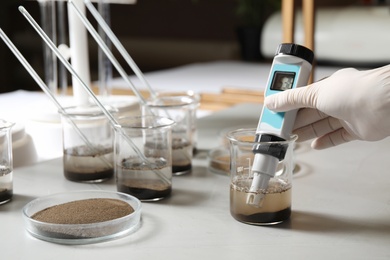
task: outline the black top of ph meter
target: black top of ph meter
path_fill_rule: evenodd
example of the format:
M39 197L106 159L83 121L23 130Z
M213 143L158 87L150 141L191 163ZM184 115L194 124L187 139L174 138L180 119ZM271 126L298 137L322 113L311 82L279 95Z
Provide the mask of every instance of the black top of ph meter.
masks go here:
M280 55L278 54L283 54L295 56L301 58L305 60L309 63L312 64L312 63L314 59L314 55L313 51L301 45L290 43L284 43L279 45L276 51L275 56Z

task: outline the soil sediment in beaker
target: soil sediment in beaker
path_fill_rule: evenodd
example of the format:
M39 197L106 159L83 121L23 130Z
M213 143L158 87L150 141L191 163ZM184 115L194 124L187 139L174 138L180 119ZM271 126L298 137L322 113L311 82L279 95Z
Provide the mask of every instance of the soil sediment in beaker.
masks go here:
M165 185L162 181L156 180L150 180L144 179L146 180L130 180L118 183L118 191L134 196L141 200L150 200L161 199L170 196L172 189L170 185Z
M13 173L12 169L11 169L7 167L0 167L0 204L2 204L7 202L12 199L13 194L13 190L12 177Z
M142 163L129 162L132 160L124 160L121 166L117 166L117 190L134 196L141 200L157 200L170 196L172 188L170 180L169 182L161 180L160 173L170 179L172 168L166 166L165 162L157 162L146 165ZM159 174L155 173L159 170Z
M91 151L81 146L79 147L65 150L63 159L64 165L64 175L68 180L80 182L98 182L106 180L112 178L114 174L114 170L112 165L113 159L113 152L111 148L107 148L96 151Z
M264 193L263 203L261 207L257 207L249 204L247 204L247 198L250 193L248 192L248 188L251 182L251 179L231 183L230 188L230 210L233 217L239 221L251 224L269 224L282 222L290 217L291 213L291 185L276 181L270 181L267 191L257 191Z
M182 142L175 140L177 141L173 141L172 152L172 171L173 175L180 175L185 174L191 172L192 166L192 146L190 143L186 142Z
M7 189L0 189L0 204L6 203L7 202L12 199L13 195L13 190Z

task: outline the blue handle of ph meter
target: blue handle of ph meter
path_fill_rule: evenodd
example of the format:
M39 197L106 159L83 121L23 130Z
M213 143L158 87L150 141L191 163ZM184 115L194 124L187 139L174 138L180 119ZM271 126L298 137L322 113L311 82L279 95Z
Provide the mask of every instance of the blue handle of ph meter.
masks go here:
M263 124L267 125L272 128L275 132L280 133L283 126L285 116L286 112L274 112L270 110L263 106L263 110L260 122L259 123L258 129L263 128L259 125ZM280 90L271 90L271 86L273 82L273 78L275 77L275 72L290 72L295 73L294 83L293 81L292 89L296 88L297 81L301 67L297 65L289 64L279 64L277 63L273 65L270 75L273 75L269 80L267 88L265 92L265 96L269 96L281 92Z
M274 112L265 107L263 109L262 119L260 123L265 123L269 125L276 130L280 130L282 127L284 119L285 112Z

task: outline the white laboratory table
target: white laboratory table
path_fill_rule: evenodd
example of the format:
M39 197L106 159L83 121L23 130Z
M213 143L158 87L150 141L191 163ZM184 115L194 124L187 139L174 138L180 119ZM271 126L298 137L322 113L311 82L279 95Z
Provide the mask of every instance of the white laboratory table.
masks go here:
M190 175L173 177L173 192L170 198L157 202L143 204L141 226L136 232L120 239L95 244L72 246L55 244L39 240L29 235L25 229L21 212L24 205L35 198L53 193L76 190L115 190L114 180L99 184L86 184L67 181L62 174L62 158L46 161L27 167L19 167L14 170L14 198L10 203L0 206L0 230L1 234L0 251L1 259L148 259L288 259L390 259L390 155L389 151L390 139L370 143L357 141L334 148L321 151L313 151L307 143L300 144L296 150L296 162L299 168L293 179L293 190L292 215L290 221L274 226L254 226L241 223L231 217L229 211L229 177L208 172L205 152L198 154L194 160L194 170ZM231 115L231 126L237 121L235 116L257 110L258 105L244 104L201 119L200 125L200 138L204 138L205 133L216 133L221 130L216 125L212 130L204 129L210 121L228 124L224 118L227 114ZM239 123L248 124L257 118L248 116L248 121Z
M16 156L13 164L17 167L58 157L62 155L62 134L58 109L46 95L41 92L34 92L19 90L0 95L0 118L18 123L20 140L14 146ZM146 79L155 91L176 91L191 90L198 93L221 93L225 87L232 87L236 89L262 91L266 85L271 63L264 63L233 61L216 61L212 62L195 63L173 68L145 73ZM316 66L314 73L314 80L318 80L337 71L340 67L324 66ZM138 103L135 96L111 96L116 104L134 105ZM131 89L127 83L121 78L114 78L111 85L116 89ZM64 107L74 105L74 101L71 96L58 96L59 103ZM146 90L145 85L133 74L129 77L132 83L137 89ZM208 111L199 111L198 116L206 115ZM28 147L28 149L23 150L22 147Z

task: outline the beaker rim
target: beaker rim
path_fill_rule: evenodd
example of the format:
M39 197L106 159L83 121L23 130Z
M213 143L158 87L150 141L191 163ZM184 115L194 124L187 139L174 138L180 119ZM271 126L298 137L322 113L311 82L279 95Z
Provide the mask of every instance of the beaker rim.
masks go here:
M152 108L169 108L184 107L192 105L196 103L196 99L193 98L188 96L157 96L156 98L149 100L148 99L147 106L148 106Z
M141 129L156 129L161 128L170 127L175 124L175 121L171 119L164 117L163 117L151 115L144 116L146 115L142 116L125 116L118 118L118 124L114 126L116 127L114 128ZM125 120L126 120L125 124L121 123ZM153 124L150 123L153 122Z
M158 91L156 94L156 98L167 97L176 97L174 98L181 97L188 98L192 100L194 102L199 103L200 101L200 95L199 93L192 90L176 90L178 91L172 90L161 90L163 91Z
M66 116L75 117L79 117L92 116L90 117L104 116L104 113L100 107L96 105L90 104L92 105L82 106L76 106L64 107L64 109L58 111L61 115ZM110 113L114 113L118 112L118 110L112 106L106 105L105 107Z
M283 144L289 144L296 141L298 137L298 136L294 134L290 135L290 138L286 140L280 141L265 141L259 142L261 141L255 141L254 136L255 138L256 134L256 128L238 128L240 129L233 130L229 132L226 134L226 138L228 138L231 143L251 144ZM247 137L252 137L254 138L250 141ZM237 135L240 134L245 134L243 133L247 133L247 135ZM239 139L238 137L246 137L246 138Z

